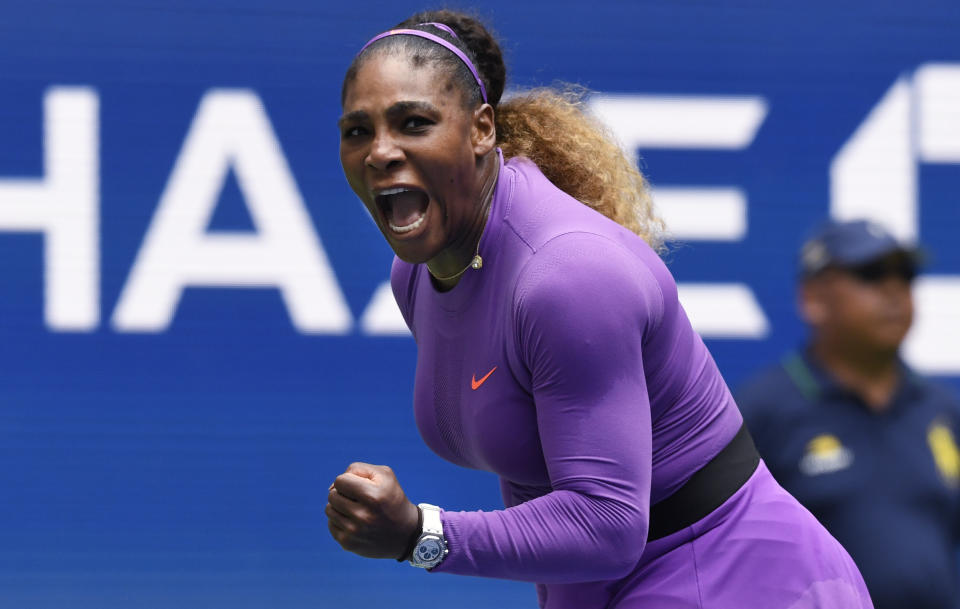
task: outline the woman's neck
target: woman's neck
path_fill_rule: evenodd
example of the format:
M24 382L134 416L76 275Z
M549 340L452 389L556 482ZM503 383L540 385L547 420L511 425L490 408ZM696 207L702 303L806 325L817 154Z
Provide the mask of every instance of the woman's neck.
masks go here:
M488 220L499 171L499 155L495 151L483 159L480 175L481 182L479 191L477 213L467 232L452 245L426 263L435 286L440 292L452 290L471 266L479 252L479 244Z

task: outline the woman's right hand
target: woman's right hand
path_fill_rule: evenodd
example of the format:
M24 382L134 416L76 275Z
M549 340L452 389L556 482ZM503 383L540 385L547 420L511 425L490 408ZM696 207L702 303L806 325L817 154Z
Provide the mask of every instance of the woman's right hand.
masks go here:
M407 498L394 473L389 467L357 462L351 464L344 473L338 476L330 487L325 512L328 518L328 527L333 537L344 549L365 557L378 558L404 559L414 536L418 534L419 509Z

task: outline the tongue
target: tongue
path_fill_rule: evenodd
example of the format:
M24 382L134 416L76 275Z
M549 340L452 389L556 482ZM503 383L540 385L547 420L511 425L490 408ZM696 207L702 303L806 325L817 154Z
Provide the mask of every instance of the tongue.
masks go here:
M415 222L424 214L427 203L427 199L424 193L412 191L407 191L390 196L390 221L393 225L401 227L407 226Z

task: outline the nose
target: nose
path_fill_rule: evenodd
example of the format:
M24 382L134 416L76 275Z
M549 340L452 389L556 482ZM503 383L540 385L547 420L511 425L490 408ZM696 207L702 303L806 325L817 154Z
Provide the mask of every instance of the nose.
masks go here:
M383 171L403 161L403 151L398 145L395 139L388 133L379 132L372 140L370 148L365 160L366 165L372 168Z

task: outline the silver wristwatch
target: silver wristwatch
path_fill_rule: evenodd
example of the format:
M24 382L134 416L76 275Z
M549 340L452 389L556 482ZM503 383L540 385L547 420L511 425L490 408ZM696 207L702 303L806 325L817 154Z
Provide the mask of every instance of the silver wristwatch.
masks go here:
M412 566L428 569L432 569L441 563L448 553L447 543L443 533L443 529L439 507L421 502L418 506L421 511L423 518L422 528L409 561Z

